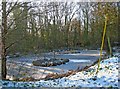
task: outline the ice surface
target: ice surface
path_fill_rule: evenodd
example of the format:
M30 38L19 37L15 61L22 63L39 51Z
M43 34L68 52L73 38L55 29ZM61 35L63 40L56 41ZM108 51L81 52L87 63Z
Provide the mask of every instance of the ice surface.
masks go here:
M74 75L70 75L70 76L57 79L44 81L45 80L42 80L34 82L20 82L4 81L0 81L1 82L3 87L118 87L118 57L113 57L108 59L107 59L103 61L101 61L100 65L100 69L97 75L96 74L97 65L93 66L88 69L90 71L85 71L79 72ZM78 62L78 60L77 60L73 60L71 61Z

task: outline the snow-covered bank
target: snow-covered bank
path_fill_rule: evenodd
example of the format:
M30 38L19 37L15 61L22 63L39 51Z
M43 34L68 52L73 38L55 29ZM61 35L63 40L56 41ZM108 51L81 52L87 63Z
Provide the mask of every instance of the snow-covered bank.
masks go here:
M96 68L97 70L97 65L91 67L86 71L79 72L74 75L68 76L69 77L64 77L60 79L49 80L47 81L42 80L34 82L23 82L7 81L0 81L1 84L2 82L2 86L5 87L118 87L118 57L113 57L108 59L107 59L103 61L101 61L99 73L96 76L95 74Z

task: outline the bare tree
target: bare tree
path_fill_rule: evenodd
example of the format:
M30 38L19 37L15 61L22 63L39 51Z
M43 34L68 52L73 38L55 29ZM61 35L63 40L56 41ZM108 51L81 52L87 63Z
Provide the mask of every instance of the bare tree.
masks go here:
M7 42L7 38L8 34L12 33L13 32L8 32L10 29L14 24L15 20L19 20L17 19L11 20L11 22L9 22L10 20L9 16L10 18L10 13L13 11L16 6L17 5L18 5L18 2L13 2L15 3L12 2L10 3L5 0L3 0L2 3L2 19L1 34L1 53L0 51L1 55L0 53L1 57L1 73L3 81L5 79L6 79L7 72L6 63L7 58L6 58L8 51L8 49L16 43L17 43L25 37L19 39L14 42L13 42L8 45ZM22 6L22 2L21 4L19 2L19 6L20 5ZM26 26L26 22L25 20L25 24ZM25 3L24 5L26 5ZM22 14L21 12L20 14ZM7 8L8 7L10 8Z
M1 71L2 79L6 79L7 70L6 69L6 52L5 45L6 47L5 40L5 36L4 36L7 32L7 20L6 7L6 3L4 0L2 3L2 22L1 35L1 61L2 59L1 64L2 64L1 67Z

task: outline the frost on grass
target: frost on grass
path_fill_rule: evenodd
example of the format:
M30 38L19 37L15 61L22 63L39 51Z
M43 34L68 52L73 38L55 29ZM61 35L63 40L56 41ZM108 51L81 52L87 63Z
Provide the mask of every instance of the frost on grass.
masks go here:
M96 74L97 65L90 67L88 70L76 73L75 75L70 75L70 76L57 79L44 81L45 80L42 80L34 82L20 82L10 81L12 82L8 81L0 81L1 82L3 87L118 87L118 57L114 57L101 61L100 65L100 69L97 75Z

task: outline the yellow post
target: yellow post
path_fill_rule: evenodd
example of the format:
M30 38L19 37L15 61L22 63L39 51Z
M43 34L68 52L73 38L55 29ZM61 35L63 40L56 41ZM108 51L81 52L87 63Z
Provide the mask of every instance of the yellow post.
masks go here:
M100 63L102 56L102 52L104 43L106 31L107 22L108 18L107 17L107 13L105 16L105 23L103 31L102 42L100 52L100 57L98 61L98 66L96 74L99 72L100 64Z

